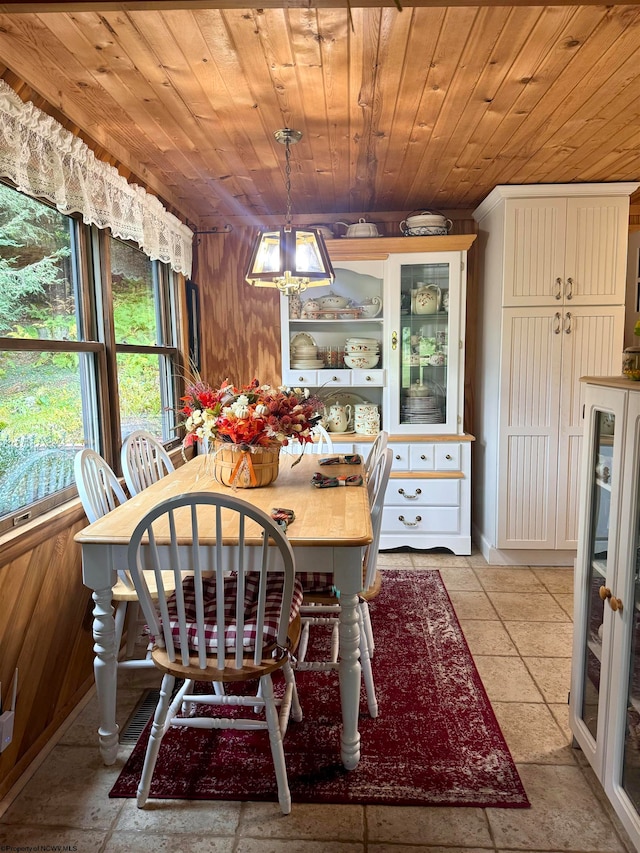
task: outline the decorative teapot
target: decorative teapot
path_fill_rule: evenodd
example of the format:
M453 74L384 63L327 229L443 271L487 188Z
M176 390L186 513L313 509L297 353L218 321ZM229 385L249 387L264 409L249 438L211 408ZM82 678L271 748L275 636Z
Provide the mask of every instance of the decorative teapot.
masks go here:
M382 301L380 297L374 296L375 297L368 298L362 301L361 306L362 316L368 319L372 319L378 316L382 309Z
M340 433L347 432L351 421L351 416L352 408L350 404L343 405L336 401L336 403L330 406L327 421L327 429L331 432Z
M423 315L436 313L440 310L441 294L441 290L439 286L434 284L423 284L415 291L414 300L414 313Z

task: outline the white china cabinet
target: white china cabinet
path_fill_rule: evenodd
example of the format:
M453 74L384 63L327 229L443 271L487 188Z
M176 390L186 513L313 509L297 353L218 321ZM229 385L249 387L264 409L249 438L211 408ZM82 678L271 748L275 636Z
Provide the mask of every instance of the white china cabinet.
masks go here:
M579 542L576 565L574 611L574 640L570 702L570 724L575 740L587 757L620 819L636 846L640 848L640 384L618 377L586 377L582 383L585 390L584 436L581 471Z
M614 374L620 370L623 340L629 196L639 184L596 184L497 186L473 214L478 223L481 246L477 410L475 425L477 440L475 537L489 564L572 564L577 543L578 476L582 427L582 390L578 380L581 375Z
M285 384L311 387L327 405L349 406L352 419L357 403L373 403L379 407L380 427L388 431L395 460L385 500L380 548L409 546L421 549L445 547L458 554L470 554L471 436L463 432L464 350L467 252L476 237L472 235L432 237L348 239L327 242L336 277L332 288L312 288L302 294L301 302L281 297L282 373ZM337 452L366 452L375 435L355 434L351 425L345 433L331 433ZM352 368L345 367L343 349L357 347L361 340L368 366Z

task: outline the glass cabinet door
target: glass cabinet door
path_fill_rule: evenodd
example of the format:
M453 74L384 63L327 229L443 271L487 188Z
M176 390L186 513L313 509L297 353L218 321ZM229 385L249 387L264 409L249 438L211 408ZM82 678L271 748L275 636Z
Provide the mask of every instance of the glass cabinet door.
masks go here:
M622 659L627 662L625 676L626 685L624 735L620 784L636 810L640 812L640 474L633 462L640 452L640 407L636 394L630 404L629 423L634 425L627 430L626 462L625 471L635 470L635 476L630 478L631 500L625 502L625 509L630 522L628 530L629 539L625 570L629 572L629 581L623 594L631 599L623 601L627 617L620 624L632 633L626 637L628 652Z
M460 282L459 265L452 262L451 255L439 254L425 256L400 256L391 279L398 287L400 298L397 335L394 344L396 351L391 367L395 392L391 401L393 420L400 430L422 432L457 431L458 425L461 354L460 334Z
M613 449L616 424L613 412L595 411L593 452L591 456L592 468L589 478L591 492L586 559L587 563L588 591L586 621L582 659L583 665L581 718L595 741L598 736L599 701L601 684L604 623L607 585L606 579L611 558L609 540L612 487L616 473L613 469Z

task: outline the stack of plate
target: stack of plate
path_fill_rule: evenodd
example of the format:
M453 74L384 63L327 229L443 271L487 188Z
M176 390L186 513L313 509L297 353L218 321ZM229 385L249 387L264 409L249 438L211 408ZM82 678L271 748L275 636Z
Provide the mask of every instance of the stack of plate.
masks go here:
M290 367L296 369L315 369L324 367L324 363L322 359L318 357L317 345L314 339L306 333L299 333L294 336L291 341L290 352Z
M405 397L402 406L402 421L405 423L418 424L427 424L444 423L443 399L439 396L417 396L413 397Z

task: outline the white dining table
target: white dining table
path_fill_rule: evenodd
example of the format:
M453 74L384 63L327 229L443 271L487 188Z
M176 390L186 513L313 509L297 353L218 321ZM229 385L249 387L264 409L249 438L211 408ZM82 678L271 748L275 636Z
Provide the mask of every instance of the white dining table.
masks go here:
M333 582L340 594L339 632L340 644L339 681L342 717L341 756L346 770L354 769L360 760L360 736L358 727L361 670L359 658L358 594L362 591L362 551L372 540L371 518L367 490L364 486L340 486L332 488L315 488L310 480L317 470L330 476L363 473L362 466L346 465L318 466L318 455L306 454L297 465L295 456L281 455L278 480L265 487L236 490L234 494L269 513L275 506L294 509L296 519L287 528L287 536L293 548L297 571L327 572L333 574ZM127 548L133 531L140 520L153 506L174 495L201 491L230 492L229 488L216 482L206 455L195 457L75 535L75 541L81 544L83 583L93 591L94 672L99 706L99 747L105 765L116 761L119 741L119 729L116 723L117 657L112 589L116 579L116 569L127 569Z

